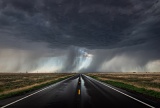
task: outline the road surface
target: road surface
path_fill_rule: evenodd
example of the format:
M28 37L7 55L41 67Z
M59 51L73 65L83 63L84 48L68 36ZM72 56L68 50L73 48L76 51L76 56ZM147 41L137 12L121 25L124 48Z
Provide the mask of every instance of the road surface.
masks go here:
M128 92L124 90L105 84L85 75L81 74L77 74L77 75L52 85L33 92L27 94L22 96L19 96L3 100L0 101L0 107L3 108L103 108L153 108L160 108L159 103L150 100L136 95Z

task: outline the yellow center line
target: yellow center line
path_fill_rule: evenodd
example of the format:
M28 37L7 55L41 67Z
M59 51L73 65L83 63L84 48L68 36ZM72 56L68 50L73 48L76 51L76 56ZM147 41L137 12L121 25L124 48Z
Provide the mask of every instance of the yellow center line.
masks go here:
M78 89L78 95L80 95L80 89Z

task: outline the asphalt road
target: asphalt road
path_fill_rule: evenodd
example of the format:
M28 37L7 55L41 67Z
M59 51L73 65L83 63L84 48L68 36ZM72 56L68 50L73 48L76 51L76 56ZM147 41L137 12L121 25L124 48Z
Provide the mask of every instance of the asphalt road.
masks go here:
M39 90L29 93L25 95L11 98L3 100L0 101L0 107L3 108L160 108L160 107L159 103L150 100L140 96L131 93L121 89L105 84L87 76L79 74L77 74L77 75L57 83Z

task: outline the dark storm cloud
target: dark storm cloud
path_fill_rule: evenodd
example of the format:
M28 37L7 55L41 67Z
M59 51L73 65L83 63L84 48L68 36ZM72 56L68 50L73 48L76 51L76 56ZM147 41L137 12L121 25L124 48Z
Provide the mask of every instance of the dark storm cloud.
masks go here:
M113 46L118 48L116 48L105 50L106 49L98 50L98 49L93 51L93 53L95 56L96 57L92 60L96 62L92 62L91 66L94 66L91 68L87 68L90 69L86 71L94 71L100 67L104 64L104 65L103 69L98 70L101 71L149 71L147 66L148 66L148 63L158 60L160 60L160 55L159 57L160 50L159 45L160 47L160 40L159 33L160 35L159 28L160 28L159 23L160 22L159 18L155 17L153 18L149 18L149 20L146 20L144 21L140 24L134 26L131 31L133 31L127 35L123 40L115 45ZM158 70L160 69L156 70L155 68L155 71L160 71ZM150 71L154 71L153 70L154 69L150 70ZM124 67L128 67L128 69L126 68Z
M116 43L123 40L123 32L126 28L130 27L132 22L134 22L136 16L139 21L139 16L135 13L138 11L132 3L131 1L126 1L122 0L116 1L88 1L78 0L80 1L64 0L58 1L46 0L42 1L42 0L37 1L37 0L30 1L14 0L3 0L2 5L3 3L3 7L1 10L1 15L2 16L1 22L6 23L2 25L15 26L16 30L20 32L18 36L22 38L26 38L30 40L37 41L35 40L41 41L45 41L52 44L50 46L65 46L72 45L86 47L95 47L95 45L101 47L105 47ZM66 34L69 38L65 37ZM20 34L25 34L23 36Z
M100 0L102 1L94 0L0 0L0 48L6 49L4 48L31 50L37 52L46 52L43 54L36 53L35 55L39 55L36 60L39 61L42 57L46 57L46 53L49 52L50 57L60 57L57 55L62 55L65 59L63 63L63 70L71 71L77 68L79 61L78 57L84 55L78 52L85 47L87 50L83 50L90 53L93 55L91 64L88 68L80 71L102 71L107 70L105 67L107 67L108 71L128 70L121 67L129 66L142 67L146 66L149 62L160 59L158 54L160 53L159 43L160 39L159 34L160 22L159 18L160 12L159 10L160 6L160 2L157 0L115 0ZM116 63L116 60L123 61L124 59L124 63ZM25 57L30 61L29 57L30 53ZM52 49L57 49L57 50L52 52ZM115 64L114 68L110 65ZM35 69L40 66L35 66ZM34 62L30 63L34 65ZM22 70L17 68L16 70ZM128 61L132 60L132 62ZM34 59L34 53L33 56Z
M31 0L33 1L28 0L30 1L16 0L3 0L3 2L2 2L4 7L10 6L11 8L11 6L18 10L22 10L28 12L30 14L36 12L35 3L36 5L36 0Z

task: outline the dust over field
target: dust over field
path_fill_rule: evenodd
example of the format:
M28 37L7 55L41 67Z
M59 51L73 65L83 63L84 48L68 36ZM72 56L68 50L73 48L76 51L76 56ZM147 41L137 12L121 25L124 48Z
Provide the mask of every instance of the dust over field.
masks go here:
M31 89L35 87L41 86L42 85L49 84L55 81L58 81L60 79L66 78L71 76L75 74L72 73L0 73L0 97L8 94L12 94L20 92L27 90L29 91Z

